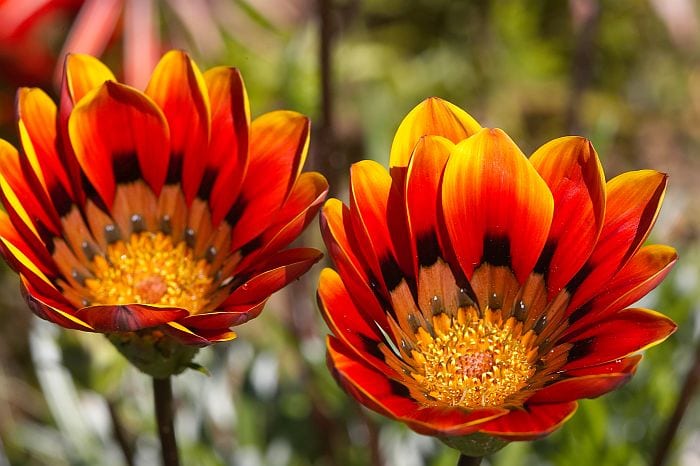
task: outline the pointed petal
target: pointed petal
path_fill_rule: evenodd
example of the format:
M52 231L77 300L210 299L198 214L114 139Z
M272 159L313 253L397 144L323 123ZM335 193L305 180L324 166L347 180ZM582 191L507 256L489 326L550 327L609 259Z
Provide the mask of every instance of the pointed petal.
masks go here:
M643 247L626 263L624 267L609 280L592 300L580 307L570 315L569 319L572 323L564 335L571 335L595 323L603 316L623 309L638 301L658 285L668 274L678 258L675 249L664 245L650 245Z
M269 257L255 268L261 272L255 275L233 291L231 295L225 300L221 307L251 303L258 303L308 271L312 266L322 258L322 252L312 248L297 248L283 251Z
M20 280L21 284L20 289L30 310L39 317L56 324L65 328L87 331L92 331L91 326L73 314L73 310L66 302L57 290L46 283L35 280L31 280L26 276L20 273Z
M170 133L170 162L166 183L175 184L182 182L183 190L187 204L191 204L199 188L207 161L208 153L207 149L211 125L210 116L210 104L204 79L196 65L185 52L174 50L165 54L155 68L145 92L163 112L167 121Z
M646 239L658 215L665 191L667 179L667 175L650 170L642 170L622 174L609 181L606 188L606 211L604 224L597 244L588 261L566 287L573 295L568 308L569 313L576 309L598 293L600 289L632 256Z
M372 246L359 251L371 267L374 275L383 285L387 292L392 291L404 278L413 274L412 260L410 256L410 247L403 194L392 186L392 179L382 165L370 160L365 160L352 165L350 177L350 208L354 232L363 243Z
M409 165L409 160L416 144L421 137L427 135L441 136L456 143L478 132L482 127L468 114L458 107L444 100L435 97L431 97L422 102L408 113L398 128L393 141L390 154L390 167L405 167Z
M592 251L602 228L605 209L605 181L601 164L595 151L588 140L578 137L564 137L552 141L539 148L531 157L530 161L549 187L553 195L554 209L552 224L546 246L536 268L537 272L545 274L550 299L564 287L585 263Z
M479 432L497 436L509 440L533 440L545 436L558 428L572 416L577 408L577 402L568 402L564 403L527 405L523 410L512 410L506 415L486 423L479 428Z
M385 331L389 331L386 314L379 304L375 295L370 288L369 268L355 254L362 249L356 242L352 229L349 209L337 199L330 199L325 203L320 216L321 232L329 254L358 309L368 320L377 322Z
M334 270L327 268L320 273L318 288L318 303L323 317L332 333L348 347L355 352L358 359L365 361L379 371L389 370L380 349L378 347L383 338L379 333L378 328L373 322L368 322L358 310L340 277Z
M38 177L60 216L68 210L71 203L76 199L72 192L73 187L69 179L61 156L58 152L56 127L57 109L55 104L45 92L37 88L20 88L17 94L17 106L18 130L24 154L27 158L34 172Z
M300 235L315 217L328 191L328 184L324 176L316 172L304 172L299 177L289 197L276 216L275 223L258 237L259 249L251 251L239 264L238 270L243 270L251 266L260 258L276 252L284 248Z
M645 309L626 309L606 318L568 340L565 344L571 344L568 354L568 363L561 369L566 370L577 369L600 364L618 359L643 350L659 343L664 340L676 330L676 324L669 318L657 312Z
M496 266L510 266L521 284L533 270L547 239L553 214L553 199L548 187L519 149L507 135L498 129L484 129L455 147L446 166L442 189L443 209L448 232L460 264L466 275L470 279L476 265L486 262Z
M188 328L183 325L176 322L170 322L161 327L167 334L178 340L182 344L194 346L207 346L219 342L231 341L236 338L237 334L227 328L206 330L193 330Z
M213 224L217 225L228 212L239 195L247 170L249 155L250 110L246 90L240 73L236 68L216 67L205 72L204 76L211 103L211 122L212 126L208 160L202 187L199 194L202 198L210 200ZM207 173L215 174L210 182Z
M438 257L445 257L438 232L438 209L440 208L441 182L443 172L451 151L455 146L448 140L439 136L425 136L418 141L408 167L406 189L406 199L408 222L414 250L413 257L418 259L414 267L414 276L418 276L418 269L422 266L429 266L434 264Z
M192 315L180 320L183 325L191 329L212 330L227 328L240 325L260 315L267 301L267 297L264 300L256 304L238 305L231 306L224 308L225 310L194 315Z
M493 408L469 411L457 408L441 408L425 407L411 398L407 388L395 380L389 378L388 374L379 372L356 360L353 353L335 338L329 337L327 341L328 353L328 365L341 386L352 396L369 408L384 415L405 423L417 432L428 435L466 435L474 432L489 420L494 419L507 413L505 409Z
M76 316L86 322L98 332L128 332L157 326L181 319L190 314L187 310L176 308L168 308L142 304L116 304L114 305L98 305L82 308L76 311Z
M536 392L527 402L532 404L541 403L546 404L573 401L584 398L595 398L618 388L627 382L634 374L641 358L641 354L631 357L613 361L614 362L598 367L595 373L576 376L559 381ZM572 376L568 372L565 376Z
M0 140L0 188L3 204L16 228L19 229L26 225L38 238L46 229L53 235L60 235L60 222L39 180L29 166L27 158L21 158L16 149L4 140Z
M270 225L279 209L287 198L296 181L308 151L310 124L306 116L290 111L275 111L263 115L254 120L251 126L250 158L248 168L239 198L227 214L227 220L233 227L233 240L232 249L236 250L256 237Z
M87 96L73 110L69 122L70 138L76 155L84 172L107 206L111 208L117 184L131 182L141 178L146 181L157 196L164 184L168 163L168 151L169 145L167 124L161 112L151 100L143 94L124 85L108 82Z

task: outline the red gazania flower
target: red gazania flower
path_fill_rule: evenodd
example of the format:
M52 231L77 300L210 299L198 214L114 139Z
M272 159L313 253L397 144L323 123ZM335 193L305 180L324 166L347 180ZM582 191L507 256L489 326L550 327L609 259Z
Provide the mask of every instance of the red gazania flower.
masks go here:
M592 144L580 137L568 137L550 141L527 159L508 136L499 129L484 129L464 111L440 99L428 99L410 112L397 131L391 153L391 174L374 161L364 161L351 166L350 207L333 198L326 202L321 215L322 234L337 270L322 270L318 292L320 307L333 335L328 337L328 365L345 390L368 408L402 422L418 432L439 437L468 455L480 456L503 446L506 441L534 439L552 432L575 412L577 399L596 397L620 386L632 376L642 356L633 354L663 340L676 329L673 321L647 309L626 309L662 281L677 258L673 248L662 245L642 246L659 212L666 185L666 175L650 170L627 172L607 182Z
M158 342L159 348L183 345L200 346L235 338L230 328L258 316L270 294L305 272L322 256L318 250L307 248L284 249L313 218L328 191L325 177L315 172L301 173L309 141L309 119L295 112L283 111L268 112L251 122L247 97L241 76L235 68L217 67L202 74L185 53L172 50L160 60L144 93L115 81L110 71L95 58L75 54L67 58L59 109L41 89L19 89L17 99L17 122L21 144L20 151L0 139L0 196L7 212L0 214L0 240L3 257L20 275L22 290L31 309L41 317L67 328L107 333L123 352L144 356L140 346Z

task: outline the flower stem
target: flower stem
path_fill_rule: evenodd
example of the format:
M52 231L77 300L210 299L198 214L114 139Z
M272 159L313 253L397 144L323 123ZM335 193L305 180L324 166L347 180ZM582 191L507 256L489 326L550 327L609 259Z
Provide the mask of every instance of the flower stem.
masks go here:
M174 411L171 378L168 377L164 378L153 378L153 389L155 409L158 431L161 445L162 459L163 466L179 466L179 461L178 452L174 428Z
M475 457L467 456L461 453L458 461L457 466L479 466L481 463L483 457Z
M669 420L666 427L657 444L657 449L653 460L650 464L654 466L662 466L666 463L674 439L693 397L698 390L700 383L700 342L698 342L696 349L693 363L687 375L672 416Z

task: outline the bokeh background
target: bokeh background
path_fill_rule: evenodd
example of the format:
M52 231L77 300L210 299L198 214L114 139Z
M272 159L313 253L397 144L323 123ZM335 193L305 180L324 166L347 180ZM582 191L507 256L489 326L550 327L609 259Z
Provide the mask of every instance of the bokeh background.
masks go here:
M554 137L579 133L593 140L609 178L628 169L653 168L670 174L670 183L663 210L650 240L677 247L681 259L666 281L641 303L671 316L680 328L667 342L649 350L636 376L622 389L600 399L582 401L575 417L547 439L512 444L483 463L493 465L652 465L661 445L668 446L666 465L700 466L700 395L686 377L700 353L700 201L700 3L695 0L546 0L474 0L0 0L0 136L16 143L12 105L17 85L39 86L55 95L56 65L64 51L84 49L99 54L119 74L139 85L150 72L150 60L172 46L187 50L204 69L221 63L240 67L246 83L254 116L279 107L298 110L313 118L312 145L307 167L323 171L331 183L331 196L347 199L347 171L352 162L370 157L386 165L393 134L404 114L427 96L441 96L468 110L483 125L504 128L527 154ZM274 297L261 317L239 328L237 341L201 350L197 359L212 375L190 371L173 380L178 407L176 428L184 465L329 465L445 466L456 464L457 454L433 439L419 435L360 408L338 388L325 369L324 326L315 306L315 284L321 265ZM19 297L17 277L4 268L0 274L0 465L153 465L159 462L149 379L128 365L102 336L62 330L33 317ZM679 401L688 407L673 439L664 435ZM315 224L300 241L323 248Z

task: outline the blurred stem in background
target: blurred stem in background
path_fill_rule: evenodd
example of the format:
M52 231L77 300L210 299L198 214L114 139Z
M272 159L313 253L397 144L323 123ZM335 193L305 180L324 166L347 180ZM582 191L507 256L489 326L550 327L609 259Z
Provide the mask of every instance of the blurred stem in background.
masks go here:
M174 408L172 390L171 377L163 378L157 378L153 377L153 392L158 432L160 440L162 460L163 466L180 466L179 458L174 428Z
M458 461L457 466L477 466L481 465L482 457L472 457L461 454Z
M697 390L700 383L700 340L697 345L693 361L686 378L673 413L669 420L664 432L659 439L657 446L657 450L653 461L652 466L662 466L667 463L667 458L682 420L686 413L691 401Z

